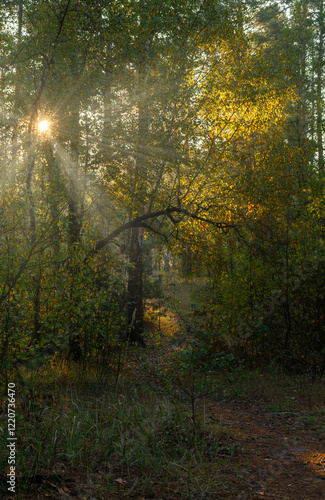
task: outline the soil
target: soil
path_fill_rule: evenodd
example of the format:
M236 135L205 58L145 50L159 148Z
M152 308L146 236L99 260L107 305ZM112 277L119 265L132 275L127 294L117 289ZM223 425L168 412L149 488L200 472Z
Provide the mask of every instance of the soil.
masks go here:
M325 434L315 428L300 423L298 416L289 412L275 412L269 411L256 402L246 400L225 402L214 406L215 414L222 424L235 431L236 439L247 451L244 458L245 465L238 476L229 487L229 496L223 497L236 500L264 499L317 500L325 499Z

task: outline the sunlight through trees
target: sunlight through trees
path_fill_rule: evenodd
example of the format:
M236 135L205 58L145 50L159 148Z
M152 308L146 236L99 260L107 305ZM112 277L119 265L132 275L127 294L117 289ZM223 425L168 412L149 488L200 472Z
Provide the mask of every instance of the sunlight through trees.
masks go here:
M224 346L254 365L295 362L303 369L323 373L325 368L323 227L324 217L324 9L323 0L296 0L290 3L191 1L137 1L22 1L4 2L0 14L1 107L0 124L1 157L0 370L6 377L17 365L36 366L47 361L46 351L60 351L85 363L106 363L115 347L127 340L144 345L144 283L146 276L144 245L149 241L159 262L162 252L171 251L182 275L203 279L198 308L204 312L211 343L216 349L222 332Z

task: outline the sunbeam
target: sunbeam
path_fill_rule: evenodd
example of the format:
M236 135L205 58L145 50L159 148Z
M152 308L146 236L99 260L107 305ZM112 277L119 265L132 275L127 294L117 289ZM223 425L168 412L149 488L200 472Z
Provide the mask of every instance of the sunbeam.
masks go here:
M71 156L61 144L54 139L50 139L52 146L62 170L65 175L67 183L70 183L70 187L74 192L81 204L88 206L88 210L95 212L103 221L103 231L106 233L108 229L106 223L104 221L106 217L104 213L103 207L109 207L109 211L115 210L108 202L106 190L101 187L100 182L93 181L87 173L83 171L80 167L71 157ZM102 207L100 201L102 200L106 199ZM100 175L97 180L100 181Z

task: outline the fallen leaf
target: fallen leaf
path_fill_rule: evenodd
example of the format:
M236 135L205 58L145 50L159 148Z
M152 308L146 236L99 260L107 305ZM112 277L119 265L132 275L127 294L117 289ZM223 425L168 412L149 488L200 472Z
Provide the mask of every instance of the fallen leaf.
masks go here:
M119 482L117 483L124 485L122 484L127 484L127 481L122 479L123 478L119 478L114 480L117 482Z

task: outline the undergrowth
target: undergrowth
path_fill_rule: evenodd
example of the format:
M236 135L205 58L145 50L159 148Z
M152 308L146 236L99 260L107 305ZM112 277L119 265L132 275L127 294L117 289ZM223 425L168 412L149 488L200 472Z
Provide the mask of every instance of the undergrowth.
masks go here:
M304 375L286 376L281 374L275 375L272 373L262 373L258 370L249 372L244 370L242 377L238 380L237 385L242 394L242 397L256 400L263 404L266 408L275 413L288 412L296 413L298 418L303 422L314 426L319 429L325 429L325 401L324 380L320 379L312 382L309 376Z
M26 378L24 385L20 384L16 395L17 447L19 451L19 494L17 498L22 498L31 487L35 478L49 474L59 477L70 475L73 470L84 471L84 475L97 475L97 494L106 499L109 492L127 495L155 495L160 490L171 497L178 491L179 498L205 498L209 493L222 489L221 482L222 469L229 466L229 459L239 452L234 438L210 417L209 409L204 403L197 411L195 437L192 432L193 426L192 415L188 407L179 402L175 403L167 396L158 395L142 382L137 382L126 374L122 377L116 391L113 378L104 384L97 381L95 372L89 373L82 381L80 375L73 365L58 363L36 377ZM5 413L2 414L1 471L5 471L6 451Z

